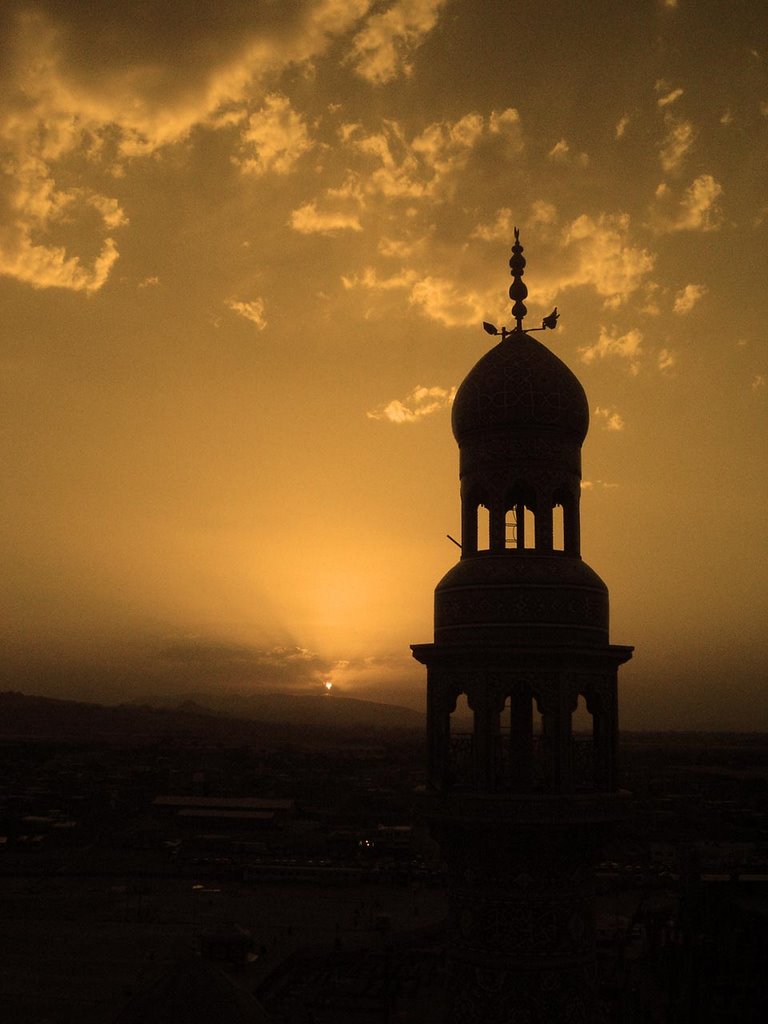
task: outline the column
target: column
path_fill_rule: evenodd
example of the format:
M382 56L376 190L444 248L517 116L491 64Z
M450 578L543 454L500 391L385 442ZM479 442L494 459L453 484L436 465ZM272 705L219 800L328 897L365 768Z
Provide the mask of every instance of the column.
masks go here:
M490 512L490 548L492 552L498 553L505 551L506 537L505 511L503 502L495 501L489 506Z
M554 786L557 793L570 793L573 789L572 752L571 747L572 736L571 721L571 701L566 679L562 677L559 681L559 689L554 702L556 706L553 724Z
M532 696L528 688L523 687L514 689L511 695L510 706L510 757L512 789L516 792L530 792L533 781L532 739L533 735Z
M428 787L439 791L443 789L449 762L450 725L450 704L445 680L437 674L435 669L428 667L427 706Z
M540 500L535 511L536 520L536 531L535 544L536 550L546 553L551 552L553 548L553 535L552 508L549 498L546 503Z
M495 788L495 751L499 727L499 712L489 694L483 693L474 698L472 707L474 714L474 741L473 745L475 776L475 789L482 792L492 792Z
M465 498L462 502L462 532L461 536L462 546L462 557L477 554L478 536L478 511L476 503Z

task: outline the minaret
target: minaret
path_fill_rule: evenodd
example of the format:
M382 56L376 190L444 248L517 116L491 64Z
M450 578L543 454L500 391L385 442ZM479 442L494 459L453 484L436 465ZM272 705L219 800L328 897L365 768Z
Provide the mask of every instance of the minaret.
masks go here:
M617 788L617 672L633 649L608 643L608 588L580 556L581 447L588 429L589 412L585 391L570 369L530 333L556 325L556 309L539 328L525 328L525 259L516 228L510 292L516 326L480 359L457 390L451 422L459 446L462 520L461 559L436 586L434 643L413 645L414 657L427 667L428 786L423 808L449 869L451 928L449 943L449 1021L460 1024L592 1024L601 1019L596 987L592 864L599 845L621 813L622 797ZM587 739L574 735L571 719L581 697L591 718L591 733ZM451 717L462 694L473 716L472 734L460 734Z

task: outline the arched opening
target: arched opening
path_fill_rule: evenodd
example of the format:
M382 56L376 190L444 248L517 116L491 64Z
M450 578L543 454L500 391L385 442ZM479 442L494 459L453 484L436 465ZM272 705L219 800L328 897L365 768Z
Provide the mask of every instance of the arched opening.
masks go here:
M469 707L466 694L460 694L457 698L455 710L450 715L448 760L443 789L467 789L472 787L474 775L473 728L473 713Z
M569 491L563 488L557 491L553 497L552 521L553 537L553 550L562 551L567 554L578 555L578 529L576 519L576 507L573 496Z
M505 501L505 548L509 550L530 550L535 548L536 538L535 515L534 510L536 506L535 495L531 488L523 484L518 484L509 492Z
M552 513L552 524L553 550L558 551L565 551L565 536L564 509L562 503L556 503L553 508Z
M486 551L490 549L490 510L483 504L479 504L477 511L477 551Z
M590 790L594 788L594 728L593 717L588 708L585 697L580 694L578 698L577 705L571 717L571 740L572 762L571 767L574 788L578 790Z
M524 548L527 550L533 550L536 546L536 526L535 513L530 507L526 506L524 513L525 530L524 531Z
M518 546L518 511L516 506L512 507L505 512L505 549L516 549Z

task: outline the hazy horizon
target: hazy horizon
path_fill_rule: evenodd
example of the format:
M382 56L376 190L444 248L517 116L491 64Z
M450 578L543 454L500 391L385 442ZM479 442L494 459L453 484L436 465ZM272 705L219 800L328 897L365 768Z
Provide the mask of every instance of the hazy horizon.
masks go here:
M408 645L431 640L433 587L455 561L459 516L458 457L448 417L453 391L491 343L480 322L510 323L507 262L515 223L523 231L531 326L558 304L561 323L544 339L583 381L593 418L583 452L582 555L610 587L612 642L636 646L619 684L622 728L747 730L768 728L766 559L768 247L768 10L729 3L651 0L631 4L477 4L467 0L305 0L294 4L224 2L151 7L126 0L97 12L85 2L10 0L0 14L7 55L0 68L0 253L3 510L0 687L53 696L127 700L143 693L262 687L318 694L329 680L340 694L422 708L426 680Z

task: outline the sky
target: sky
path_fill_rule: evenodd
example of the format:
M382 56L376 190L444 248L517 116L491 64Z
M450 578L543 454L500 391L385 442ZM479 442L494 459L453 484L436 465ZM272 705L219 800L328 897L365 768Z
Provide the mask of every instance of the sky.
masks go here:
M510 325L508 252L518 224L525 249L531 326L557 303L562 319L545 340L584 383L592 414L583 460L582 553L611 588L611 642L636 645L635 659L621 670L621 721L627 729L768 729L766 539L768 407L768 8L738 0L518 0L220 0L208 2L5 0L0 18L0 457L3 475L0 598L0 686L60 697L118 700L207 690L321 692L325 681L347 696L423 707L425 679L408 646L432 639L432 589L457 556L446 535L460 533L457 450L449 426L454 390L491 343L481 321Z

